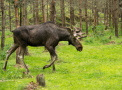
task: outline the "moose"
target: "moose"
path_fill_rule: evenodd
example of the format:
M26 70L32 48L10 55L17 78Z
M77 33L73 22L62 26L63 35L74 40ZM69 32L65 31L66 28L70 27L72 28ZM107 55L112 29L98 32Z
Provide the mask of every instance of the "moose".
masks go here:
M47 65L44 66L43 69L50 67L52 64L53 66L53 71L55 71L55 67L54 62L56 61L57 57L57 55L55 49L59 42L60 41L68 41L69 43L70 44L74 46L78 51L82 51L83 47L81 43L75 38L77 37L74 37L72 30L70 28L66 28L60 27L52 22L51 21L47 21L49 22L46 22L42 24L37 25L21 26L18 28L12 31L13 33L14 44L12 46L7 52L5 63L3 69L6 70L7 63L10 56L19 46L20 48L19 54L18 56L25 68L28 75L29 71L29 70L24 62L24 56L25 50L27 46L36 46L34 47L41 46L45 46L49 52L51 57L51 63Z

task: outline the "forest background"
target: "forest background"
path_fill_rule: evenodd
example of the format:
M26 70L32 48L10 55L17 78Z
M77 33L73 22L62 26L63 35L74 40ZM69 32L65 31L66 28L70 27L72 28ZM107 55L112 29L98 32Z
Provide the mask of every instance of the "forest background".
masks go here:
M122 81L122 50L122 0L0 0L0 35L1 37L0 42L1 46L0 53L0 85L2 90L6 90L6 88L11 90L22 89L26 87L28 83L32 81L36 82L35 78L37 74L42 73L45 75L47 84L46 88L38 87L44 89L65 89L63 90L72 89L70 90L79 89L94 89L94 88L103 90L104 89L122 90L121 80ZM41 24L47 21L52 21L58 25L62 27L70 27L74 31L78 28L80 32L85 33L85 37L83 39L83 35L79 35L82 37L81 41L84 47L84 49L82 53L77 52L72 46L68 46L66 42L61 42L57 48L58 56L59 54L59 59L56 64L57 64L57 72L55 73L51 72L51 68L43 71L41 67L48 62L50 58L48 52L42 53L39 52L44 50L43 47L34 48L32 47L28 47L28 50L31 56L25 56L25 63L27 63L31 71L30 75L25 75L22 73L24 69L18 67L14 67L17 63L16 55L12 56L10 62L8 64L8 69L5 73L2 69L3 65L5 61L6 51L9 49L13 42L12 35L11 31L20 26L25 25L30 25ZM40 56L42 60L40 62ZM35 63L35 65L32 64ZM16 63L15 61L16 58Z

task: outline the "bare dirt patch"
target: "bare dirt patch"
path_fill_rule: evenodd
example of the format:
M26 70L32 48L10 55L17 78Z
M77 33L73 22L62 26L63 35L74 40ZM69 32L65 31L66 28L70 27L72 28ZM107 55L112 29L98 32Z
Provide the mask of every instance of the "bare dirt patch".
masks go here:
M107 43L107 45L113 44L117 44L116 43L115 41L109 41L111 42Z
M33 82L32 80L24 89L25 90L37 90L38 88L38 84Z

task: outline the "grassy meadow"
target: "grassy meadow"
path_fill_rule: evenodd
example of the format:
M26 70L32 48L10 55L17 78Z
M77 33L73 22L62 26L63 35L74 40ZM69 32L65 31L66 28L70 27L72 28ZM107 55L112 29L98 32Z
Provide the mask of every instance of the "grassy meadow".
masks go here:
M0 50L0 90L23 90L32 80L35 84L36 82L36 75L40 74L44 74L46 83L46 87L38 87L38 90L122 90L122 35L118 38L114 37L111 32L108 30L109 31L104 31L104 34L100 34L90 35L86 38L84 38L81 42L83 45L83 50L82 52L78 52L73 46L69 45L68 46L68 42L60 42L56 49L58 55L58 59L55 63L56 68L56 72L53 72L51 67L44 70L42 69L44 65L49 64L50 62L50 54L47 52L42 52L44 51L44 47L28 47L30 55L31 56L25 56L25 60L24 60L30 71L31 72L27 75L22 74L25 70L26 69L18 67L15 66L16 62L16 56L14 52L9 59L6 71L3 71L2 68L4 64L5 60L6 51L9 49L13 42L12 36L12 32L6 31L6 38L5 40L6 44L5 49L4 51ZM109 39L110 35L110 32L111 34L111 39ZM0 35L1 37L1 33L0 31Z

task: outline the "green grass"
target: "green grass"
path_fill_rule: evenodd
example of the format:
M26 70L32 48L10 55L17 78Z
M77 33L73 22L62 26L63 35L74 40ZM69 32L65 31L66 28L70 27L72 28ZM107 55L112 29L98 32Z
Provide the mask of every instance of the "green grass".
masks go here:
M25 69L17 67L15 67L16 62L15 59L15 53L11 55L10 59L9 59L6 72L2 70L5 61L1 59L1 55L0 58L0 90L21 90L25 87L32 81L36 82L36 75L43 73L45 76L46 83L46 87L42 88L41 86L39 89L48 90L122 90L122 37L116 38L113 35L111 40L108 39L110 35L106 34L106 32L103 34L106 36L100 36L98 37L93 35L86 38L81 41L83 45L83 50L82 52L78 52L73 46L69 46L67 42L61 42L62 44L58 45L56 49L57 49L58 59L55 64L56 68L56 72L53 72L51 67L44 70L42 69L44 65L49 64L50 56L51 55L47 52L43 52L44 48L45 47L28 47L31 56L25 56L25 62L28 67L30 71L29 75L25 75L22 73L26 70ZM0 54L4 52L10 47L13 42L11 33L7 32L6 33L6 43L7 43L4 51L0 51L1 52ZM114 43L108 43L112 41L116 42Z

